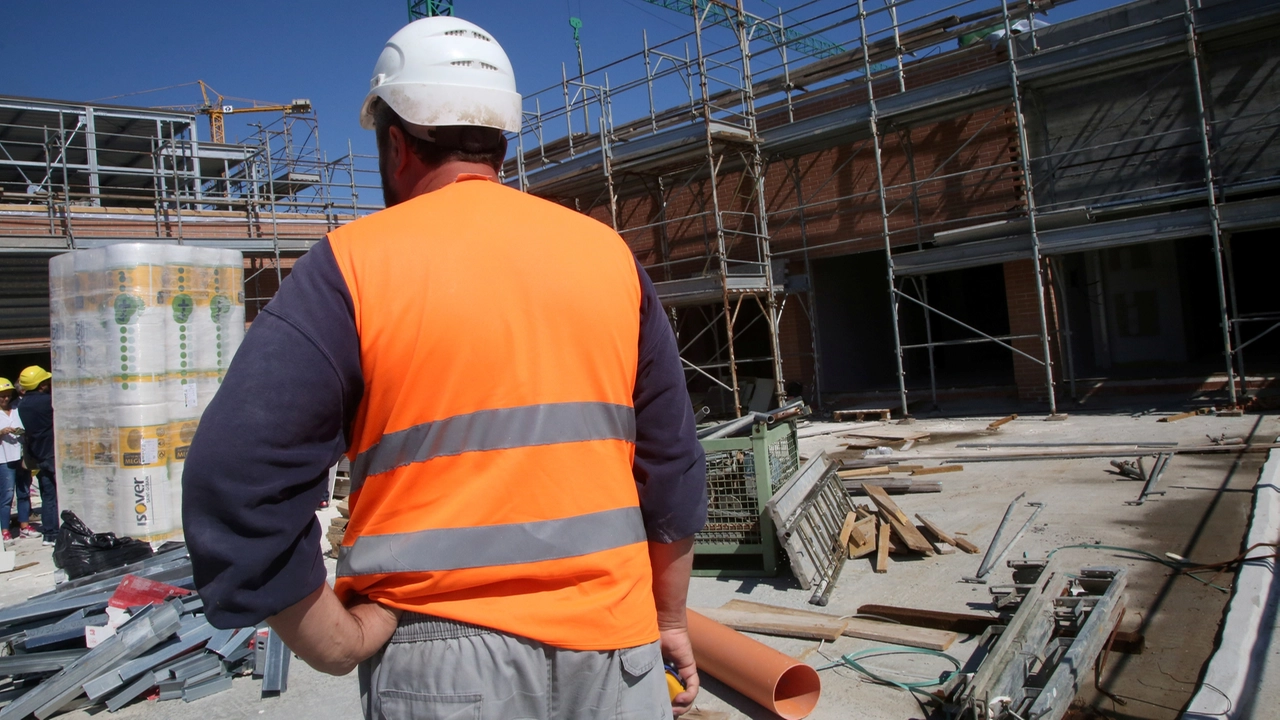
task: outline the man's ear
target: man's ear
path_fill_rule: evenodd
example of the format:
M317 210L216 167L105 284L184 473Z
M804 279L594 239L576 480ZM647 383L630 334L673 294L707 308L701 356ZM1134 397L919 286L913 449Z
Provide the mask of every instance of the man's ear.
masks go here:
M403 130L397 126L388 127L386 154L387 166L390 170L392 178L398 180L403 176L410 153Z

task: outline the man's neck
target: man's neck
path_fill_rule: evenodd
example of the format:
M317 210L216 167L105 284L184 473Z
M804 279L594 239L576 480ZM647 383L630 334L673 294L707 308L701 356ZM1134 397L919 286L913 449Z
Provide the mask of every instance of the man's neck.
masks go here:
M459 175L467 174L482 175L495 181L499 179L493 168L486 164L453 160L446 162L426 172L415 184L409 198L416 197L437 190L454 182Z

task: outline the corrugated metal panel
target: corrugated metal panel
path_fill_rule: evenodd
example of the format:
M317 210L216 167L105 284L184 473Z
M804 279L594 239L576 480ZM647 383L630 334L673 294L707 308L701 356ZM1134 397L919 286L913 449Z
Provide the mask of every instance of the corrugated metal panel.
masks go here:
M49 304L48 256L6 254L0 257L0 353L21 352L48 348L50 331Z

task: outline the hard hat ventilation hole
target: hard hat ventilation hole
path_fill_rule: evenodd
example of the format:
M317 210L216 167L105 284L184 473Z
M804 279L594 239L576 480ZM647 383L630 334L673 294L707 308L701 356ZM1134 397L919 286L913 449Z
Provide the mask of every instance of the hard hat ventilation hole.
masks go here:
M457 29L455 30L450 30L445 32L444 35L449 36L463 36L469 33L464 29Z
M493 71L498 71L499 68L490 64L484 62L480 62L480 68Z
M456 66L465 67L469 67L472 65L472 61L464 60L451 61L451 65Z

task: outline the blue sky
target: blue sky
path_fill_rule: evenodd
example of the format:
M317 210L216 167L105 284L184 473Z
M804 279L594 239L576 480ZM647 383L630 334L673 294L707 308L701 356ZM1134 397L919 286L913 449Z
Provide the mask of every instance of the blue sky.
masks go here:
M309 97L320 119L321 145L331 158L343 154L349 137L358 152L373 153L373 134L359 129L356 117L375 60L384 41L408 20L405 0L224 1L194 4L140 0L107 3L86 1L6 0L0 32L0 54L7 59L0 80L0 94L78 101L90 101L203 79L226 96L273 102ZM577 67L569 15L583 19L582 41L588 69L642 50L641 29L647 30L652 45L691 31L691 21L677 13L636 0L455 0L456 13L492 31L511 56L521 91L526 93L559 83L562 63ZM199 103L199 88L188 86L161 92L119 97L105 102L150 106ZM1077 0L1049 13L1049 20L1056 21L1119 3L1106 0ZM787 22L797 22L848 4L838 0L811 0ZM959 0L914 0L910 14L939 8ZM644 66L635 62L610 72L613 86ZM777 13L764 0L746 0L747 9L762 15ZM845 44L856 30L854 25L830 31L831 40ZM998 4L999 0L974 1L955 11L959 14ZM733 40L728 30L707 36L709 44L723 46ZM249 131L231 117L227 127L229 141ZM884 0L867 0L868 11L883 6ZM201 136L207 138L207 123L201 122ZM780 3L791 9L803 3Z

